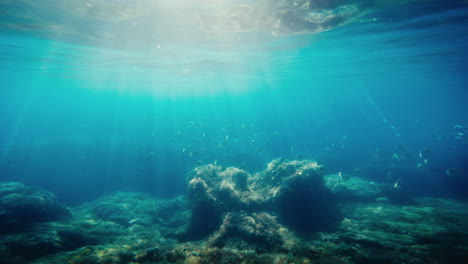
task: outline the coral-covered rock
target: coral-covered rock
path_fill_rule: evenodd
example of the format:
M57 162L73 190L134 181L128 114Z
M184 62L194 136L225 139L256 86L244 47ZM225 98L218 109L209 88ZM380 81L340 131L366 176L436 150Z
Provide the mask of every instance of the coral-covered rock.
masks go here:
M324 177L327 188L332 192L335 200L340 201L375 201L377 198L385 196L388 185L380 183L368 181L357 177L349 177L346 175L342 176L336 175L328 175Z
M126 227L128 227L135 223L138 223L142 225L152 225L151 216L155 214L158 203L146 195L137 193L118 192L107 196L106 196L91 204L87 211L91 212L95 217L102 220L111 221Z
M183 212L188 210L188 201L184 196L180 196L173 199L156 200L147 195L139 193L121 192L117 192L104 197L94 202L82 206L77 210L83 215L87 215L91 218L113 222L127 228L136 225L148 228L154 225L160 225L168 227L177 227L187 220L184 216Z
M252 178L250 174L243 170L233 167L229 167L223 170L220 166L209 165L198 167L188 175L189 179L188 194L193 203L195 204L199 202L212 202L216 206L223 207L225 211L234 210L250 210L257 209L262 202L262 198L249 187L249 180Z
M188 174L189 183L188 186L188 196L191 200L192 204L192 210L191 223L189 228L188 235L191 239L198 239L208 235L215 231L221 224L223 215L228 212L238 210L253 210L258 208L262 201L258 195L249 187L248 183L251 176L246 172L240 169L232 167L224 169L221 166L209 165L198 167Z
M276 195L271 195L271 185L267 182L271 174L264 172L249 176L246 187L261 198L260 209L238 210L234 207L219 208L221 213L219 226L203 239L179 243L168 235L184 228L186 222L190 221L187 198L182 197L166 200L157 200L145 195L130 193L117 193L73 209L73 216L60 221L37 223L14 233L8 233L0 235L0 263L22 264L77 263L87 264L116 263L173 263L177 264L240 263L339 263L465 263L467 258L468 210L465 202L443 199L417 198L410 205L395 204L384 198L378 198L377 201L336 199L343 217L334 229L303 236L304 232L297 232L297 227L282 216L287 210L278 206L282 196L288 194L288 187L297 190L295 184L287 185L297 181L304 185L309 181L308 190L319 183L307 177L318 177L311 172L303 179L297 174L286 175L294 166L305 167L301 163L282 161L283 172L278 174L280 187L287 190L279 190ZM133 218L130 224L122 224L112 221L113 217L103 218L95 213L96 205L106 203L131 204L127 211ZM343 177L340 181L349 179L353 182L342 184L346 186L362 186L356 189L351 187L347 192L361 194L374 185L366 181ZM217 200L219 196L215 193L212 197L216 207L226 203ZM221 169L219 173L226 172L230 176L234 170ZM237 185L229 180L235 192L239 192ZM332 189L332 196L340 194ZM149 224L143 219L152 219ZM220 182L226 178L222 176Z
M214 189L213 185L217 182L212 180L216 175L219 168L214 166L208 166L195 170L195 174L189 182L188 195L192 202L191 215L191 220L188 228L187 239L199 239L213 232L219 226L221 217L220 206L215 197L212 193ZM210 187L206 181L211 185ZM213 172L214 176L212 176Z
M18 230L34 223L58 220L70 216L69 210L57 200L53 194L39 189L24 186L23 184L12 182L14 183L4 183L0 184L0 233Z
M192 204L192 216L188 236L192 239L198 239L216 232L228 237L232 232L220 232L227 225L226 220L237 216L245 212L251 215L257 215L261 212L278 215L280 222L294 229L309 231L317 230L333 222L336 209L323 180L321 166L315 162L306 160L302 161L287 161L283 159L277 159L268 164L267 170L256 174L252 176L245 171L238 168L230 167L224 169L220 166L210 165L198 167L188 174L189 185L188 190L188 196ZM237 234L242 232L233 232Z
M296 230L308 232L322 229L328 227L335 222L338 211L333 201L331 194L325 185L322 173L322 166L316 162L307 160L297 161L287 161L281 158L272 161L268 165L267 170L256 175L256 185L258 190L273 206L279 217L281 222Z
M255 250L257 252L267 252L273 250L279 251L284 244L284 234L287 233L287 229L283 227L277 222L277 218L266 212L254 213L250 214L242 211L243 212L234 212L226 214L224 218L221 226L211 237L209 241L214 246L221 248L227 245L232 248L246 248Z

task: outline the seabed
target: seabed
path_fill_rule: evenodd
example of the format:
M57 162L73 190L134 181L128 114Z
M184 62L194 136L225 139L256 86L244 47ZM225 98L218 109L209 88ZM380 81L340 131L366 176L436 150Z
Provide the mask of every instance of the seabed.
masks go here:
M251 174L239 168L208 165L197 167L187 175L188 194L171 199L157 199L141 193L118 192L73 208L60 204L53 194L18 183L0 183L0 262L13 264L28 263L108 264L127 263L187 263L191 264L220 263L238 264L283 263L399 263L464 263L468 257L468 208L465 202L441 198L409 197L389 184L373 182L350 175L325 175L321 164L308 160L296 161L277 159L270 163L265 171Z

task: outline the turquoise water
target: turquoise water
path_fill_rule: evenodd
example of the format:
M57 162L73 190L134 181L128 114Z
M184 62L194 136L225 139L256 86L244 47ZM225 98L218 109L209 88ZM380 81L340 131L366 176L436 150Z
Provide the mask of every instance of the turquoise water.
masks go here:
M449 167L464 172L466 156L466 138L455 134L454 125L468 126L465 77L467 62L466 7L460 3L430 1L386 6L372 9L351 23L322 33L275 37L265 30L236 33L208 34L191 26L192 31L184 33L143 27L148 37L161 39L153 42L126 31L119 35L118 19L85 16L80 13L70 17L53 17L52 3L48 16L42 14L44 8L31 5L29 9L6 2L2 21L0 77L2 81L0 120L2 124L0 166L2 179L19 180L45 187L61 194L64 199L74 202L76 191L83 200L120 189L139 190L157 195L170 196L185 191L185 173L196 165L215 161L227 165L245 166L253 171L262 169L265 163L276 157L333 159L344 168L330 166L331 171L352 170L371 162L377 148L383 159L390 159L403 145L408 154L416 157L420 149L433 148L429 171L442 177ZM25 10L30 10L30 21L22 22ZM120 7L118 2L106 7L109 12ZM80 33L71 34L69 27Z
M265 170L269 162L280 157L290 160L317 160L325 167L324 175L353 175L411 197L428 196L466 200L468 147L468 7L464 1L313 1L321 14L340 15L336 6L353 5L350 15L328 24L318 23L323 31L302 22L284 24L290 13L272 9L250 24L226 10L241 5L259 6L269 1L68 1L64 3L50 0L39 3L25 1L0 1L0 182L19 182L55 193L59 201L69 206L76 206L118 191L143 193L158 198L173 198L187 193L188 173L198 166L209 164L238 167L252 173ZM280 7L296 16L308 8L295 9L307 1L278 1ZM269 19L276 16L280 22L270 23Z

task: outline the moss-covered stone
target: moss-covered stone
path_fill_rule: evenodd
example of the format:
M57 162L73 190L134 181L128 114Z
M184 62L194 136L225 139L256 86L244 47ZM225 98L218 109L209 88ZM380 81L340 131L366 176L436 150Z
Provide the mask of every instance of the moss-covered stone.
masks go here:
M35 223L51 221L62 219L71 216L68 208L61 204L53 194L36 188L27 187L20 183L11 182L9 183L0 183L0 233L3 233L19 231L30 226Z

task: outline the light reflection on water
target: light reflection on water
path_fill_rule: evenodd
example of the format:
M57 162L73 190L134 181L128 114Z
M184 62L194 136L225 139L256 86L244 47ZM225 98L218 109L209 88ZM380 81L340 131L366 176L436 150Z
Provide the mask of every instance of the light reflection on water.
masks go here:
M429 68L434 72L446 70L462 71L465 64L459 53L467 46L465 24L467 8L449 8L436 13L433 6L427 13L412 16L409 7L390 5L385 1L377 1L381 8L375 5L363 8L364 15L357 16L344 25L339 24L332 30L316 34L300 34L275 38L265 27L245 32L208 32L195 20L193 15L201 12L219 14L230 7L246 3L242 1L184 1L183 7L179 1L54 1L50 0L39 3L32 1L8 1L1 3L3 11L0 15L0 27L2 31L0 55L0 68L4 74L19 70L45 78L60 78L100 83L119 82L125 80L125 86L144 87L156 82L159 86L199 87L199 91L221 90L225 89L247 90L259 79L266 83L281 80L312 80L316 78L343 79L395 71L422 70ZM388 20L389 14L400 13L402 8L407 11L406 17ZM414 1L399 1L399 5ZM454 34L460 37L451 38Z

